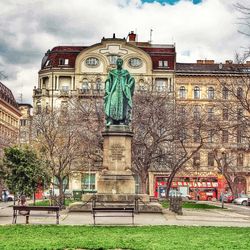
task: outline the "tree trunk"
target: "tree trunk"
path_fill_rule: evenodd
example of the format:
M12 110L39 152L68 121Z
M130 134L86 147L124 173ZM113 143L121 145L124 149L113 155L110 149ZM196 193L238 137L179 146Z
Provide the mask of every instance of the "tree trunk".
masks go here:
M148 192L148 173L143 171L144 172L140 173L141 183L141 190L143 194L147 194Z
M171 187L171 185L176 173L176 171L173 171L170 175L168 179L166 190L166 198L169 198L169 194Z
M58 185L59 191L58 204L60 207L60 209L64 208L64 197L63 182L63 178L58 178Z

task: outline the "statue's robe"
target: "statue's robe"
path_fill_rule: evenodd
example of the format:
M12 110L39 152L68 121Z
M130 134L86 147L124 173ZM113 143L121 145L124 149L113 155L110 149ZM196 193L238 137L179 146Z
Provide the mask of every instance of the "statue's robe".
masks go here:
M115 69L110 72L107 79L105 83L105 94L104 99L105 109L105 113L107 117L113 119L116 123L123 122L128 119L129 112L132 108L132 98L134 90L135 82L134 78L131 76L127 70L119 70Z

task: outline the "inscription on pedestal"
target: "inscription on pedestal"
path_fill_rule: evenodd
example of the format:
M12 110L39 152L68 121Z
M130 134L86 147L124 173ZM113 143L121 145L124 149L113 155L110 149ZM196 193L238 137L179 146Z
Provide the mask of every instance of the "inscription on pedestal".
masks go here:
M124 153L125 149L125 147L120 144L113 144L112 146L111 144L110 153L110 154L112 161L116 161L116 160L120 161L125 157L123 153Z

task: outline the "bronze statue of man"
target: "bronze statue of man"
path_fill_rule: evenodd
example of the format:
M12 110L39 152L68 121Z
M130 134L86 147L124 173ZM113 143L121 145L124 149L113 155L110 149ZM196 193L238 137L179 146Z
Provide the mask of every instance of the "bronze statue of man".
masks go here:
M111 70L105 83L105 93L104 100L106 120L106 126L108 127L111 125L120 125L118 124L127 125L130 123L131 119L132 103L132 99L134 91L135 83L135 79L131 76L127 70L122 69L123 61L121 58L118 58L116 64L118 69Z

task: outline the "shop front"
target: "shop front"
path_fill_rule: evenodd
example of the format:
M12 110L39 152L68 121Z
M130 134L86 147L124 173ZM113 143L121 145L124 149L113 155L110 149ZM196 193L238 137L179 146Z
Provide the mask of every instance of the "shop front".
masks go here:
M211 200L214 198L216 199L218 195L218 178L214 176L210 177L199 176L197 177L175 177L171 185L170 195L171 193L172 195L179 194L184 197L188 197L189 199L198 200ZM154 197L157 198L162 198L166 197L166 189L168 181L168 176L155 176L154 189Z

